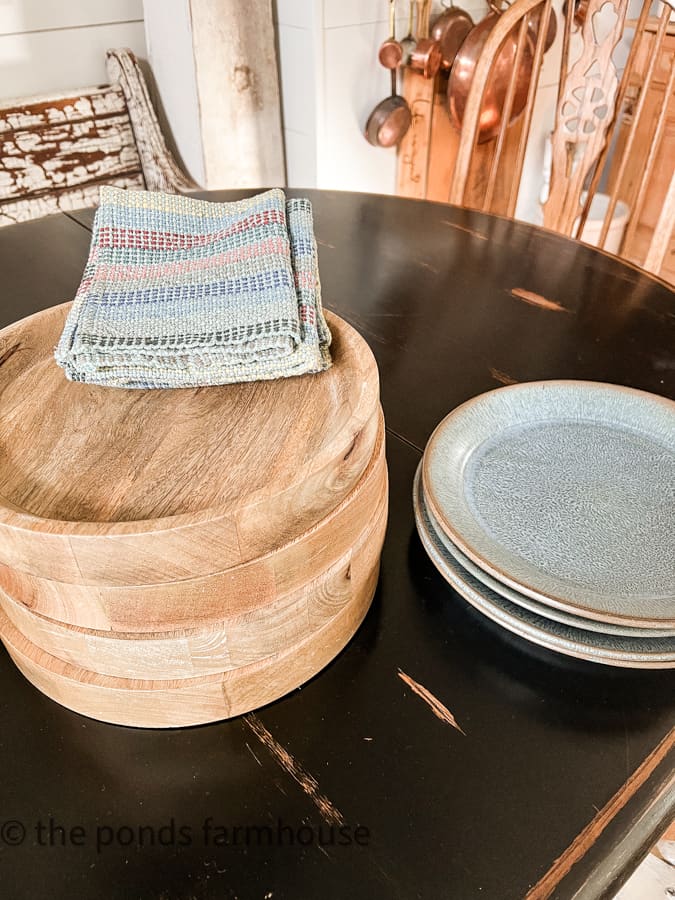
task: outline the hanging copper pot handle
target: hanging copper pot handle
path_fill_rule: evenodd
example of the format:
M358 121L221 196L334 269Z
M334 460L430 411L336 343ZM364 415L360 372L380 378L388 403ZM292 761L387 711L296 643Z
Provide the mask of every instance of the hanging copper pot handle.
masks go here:
M421 73L425 78L430 79L434 78L440 69L441 63L441 51L438 43L428 38L418 40L412 52L409 65L412 69Z
M389 0L389 18L390 36L381 45L379 49L378 56L379 61L382 66L388 69L396 69L401 65L403 58L404 50L400 42L396 40L395 32L396 10L396 0Z

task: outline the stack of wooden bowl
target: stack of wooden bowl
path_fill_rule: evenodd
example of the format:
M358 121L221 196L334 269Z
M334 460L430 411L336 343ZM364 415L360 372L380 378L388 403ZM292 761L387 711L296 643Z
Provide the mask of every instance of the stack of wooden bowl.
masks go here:
M375 590L387 515L387 476L377 368L368 346L350 326L331 314L333 367L319 375L196 390L138 391L103 388L68 382L52 357L69 304L27 318L0 333L0 637L20 671L41 691L71 709L108 722L147 727L186 726L235 716L276 699L311 678L343 648L364 618Z

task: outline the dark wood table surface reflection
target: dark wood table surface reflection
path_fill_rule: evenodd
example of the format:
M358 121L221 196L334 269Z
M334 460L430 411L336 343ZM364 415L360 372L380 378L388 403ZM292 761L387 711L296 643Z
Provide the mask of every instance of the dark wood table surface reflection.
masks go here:
M345 651L310 684L253 715L214 725L177 731L146 731L110 726L71 713L36 692L0 651L0 823L18 819L27 831L22 843L0 842L0 893L7 898L275 898L493 898L501 900L611 896L675 813L675 680L673 673L613 669L563 658L509 635L468 608L435 571L415 534L411 498L412 477L426 441L438 421L459 402L503 384L556 377L608 381L675 397L675 295L667 286L602 253L532 227L446 206L365 195L307 191L314 204L324 304L350 321L368 340L379 362L387 430L392 505L378 592L366 621ZM92 210L0 229L2 325L74 296L88 254ZM215 847L202 828L210 816L215 826L309 826L314 837L308 846L282 840ZM318 845L328 812L368 830L367 846ZM464 734L437 717L410 680L448 707ZM129 831L148 825L158 839L125 845ZM35 826L51 819L55 845L39 840ZM67 829L81 826L84 844L74 846ZM202 195L226 200L245 192ZM171 834L171 821L189 840ZM97 827L106 840L96 848Z

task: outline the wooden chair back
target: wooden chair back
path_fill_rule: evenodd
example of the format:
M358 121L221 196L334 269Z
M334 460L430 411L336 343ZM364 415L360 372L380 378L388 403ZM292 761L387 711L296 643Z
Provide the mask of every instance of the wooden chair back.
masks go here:
M166 147L143 75L133 54L127 50L109 50L106 57L111 84L51 96L0 102L0 225L5 225L61 211L91 206L97 203L100 183L123 187L157 189L177 192L197 187L181 170Z
M515 211L542 63L551 12L551 0L515 0L500 16L485 43L477 64L466 103L448 199L453 204L466 205L486 211L494 211L493 203L498 182L507 179L509 184L505 206L501 205L499 211L513 217ZM499 131L491 146L491 152L487 159L482 153L480 166L487 175L483 180L482 196L476 193L473 162L479 151L478 136L486 95L499 54L506 40L513 34L518 34L512 71L518 72L527 42L532 42L530 25L537 17L538 21L533 55L532 72L525 104L516 126L510 125L517 82L515 77L511 78L506 92ZM509 132L516 127L520 129L516 144L509 149L508 160L505 153Z
M579 88L590 101L595 93L593 81L578 63L567 74L562 93L554 142L554 157L551 182L551 195L544 211L546 224L572 236L579 236L589 214L590 206L605 176L609 200L600 230L598 246L605 247L618 201L626 203L630 211L622 254L656 274L660 272L671 244L675 220L675 26L672 20L674 7L662 0L644 0L638 22L620 23L635 32L620 85L611 59L607 63L603 52L597 54L606 67L606 78L610 92L616 91L616 99L611 103L612 93L607 94L612 114L607 123L602 144L595 158L586 160L585 178L588 190L580 191L584 184L577 179L573 185L565 186L564 167L565 149L571 139L565 116L565 105ZM644 236L637 240L650 192L654 195L656 181L658 210ZM603 0L591 0L584 30L594 11L601 7Z

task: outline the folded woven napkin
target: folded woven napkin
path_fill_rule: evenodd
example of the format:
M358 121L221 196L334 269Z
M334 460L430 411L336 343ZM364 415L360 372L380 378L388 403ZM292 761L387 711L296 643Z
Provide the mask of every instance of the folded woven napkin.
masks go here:
M90 256L54 356L70 380L126 388L164 388L191 387L278 378L322 371L330 366L330 335L322 310L311 204L304 199L286 201L283 191L275 189L249 199L228 203L215 203L156 192L129 191L107 186L101 188L100 205L95 217Z

